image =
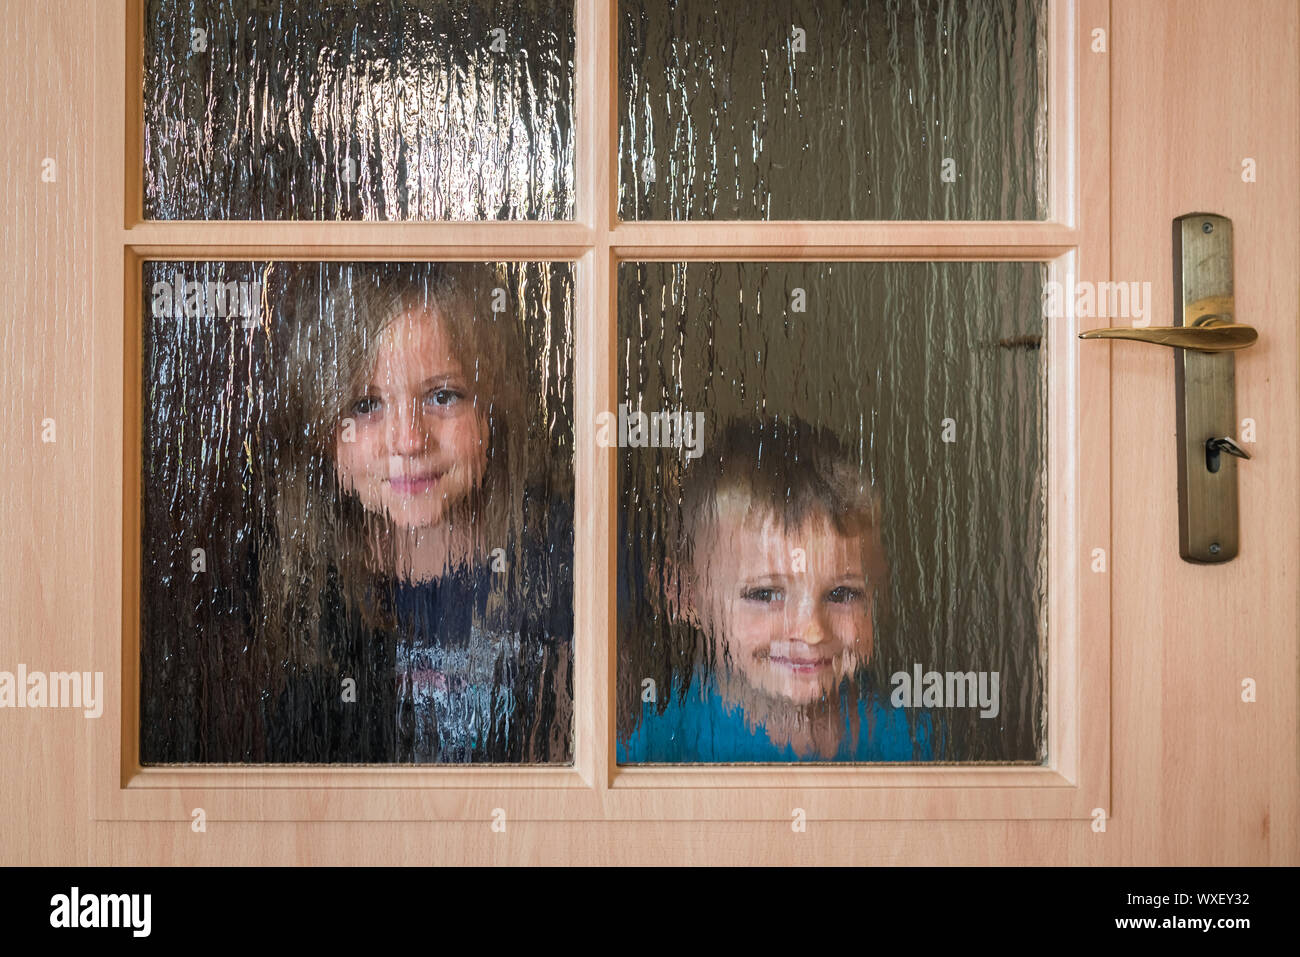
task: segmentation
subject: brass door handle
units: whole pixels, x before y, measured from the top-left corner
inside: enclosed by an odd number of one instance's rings
[[[1239,550],[1237,462],[1251,457],[1234,439],[1237,428],[1235,398],[1235,351],[1249,347],[1259,339],[1255,328],[1235,322],[1233,272],[1232,221],[1216,214],[1192,213],[1174,219],[1174,294],[1176,326],[1106,328],[1079,333],[1080,339],[1126,339],[1173,347],[1178,476],[1179,548],[1184,560],[1201,563],[1221,563],[1233,559]]]
[[[1193,320],[1194,324],[1172,327],[1119,327],[1094,330],[1078,334],[1081,339],[1126,339],[1209,353],[1236,351],[1253,345],[1258,340],[1258,333],[1253,326],[1231,322],[1231,314],[1202,313]],[[1202,303],[1187,307],[1189,314]],[[1209,301],[1201,300],[1208,305]]]

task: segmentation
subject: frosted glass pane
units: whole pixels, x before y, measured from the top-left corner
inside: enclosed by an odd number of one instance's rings
[[[143,266],[141,662],[141,752],[144,763],[568,763],[572,761],[573,271],[568,263],[355,263],[148,262]]]
[[[573,4],[532,0],[332,0],[318,5],[281,0],[148,0],[145,13],[144,70],[144,215],[148,219],[387,220],[553,220],[573,218]]]
[[[1029,220],[1046,218],[1046,0],[1003,0],[997,3],[954,0],[797,0],[743,4],[696,0],[619,0],[619,198],[621,218],[689,220]]]
[[[1042,263],[625,263],[619,273],[620,398],[624,404],[601,438],[619,449],[618,651],[618,761],[624,763],[1042,761],[1044,750],[1046,356],[1041,311]]]

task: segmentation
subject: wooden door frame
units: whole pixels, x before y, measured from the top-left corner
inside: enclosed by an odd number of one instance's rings
[[[577,4],[577,221],[573,223],[402,224],[370,223],[144,222],[141,161],[143,0],[121,0],[97,8],[98,26],[111,37],[114,22],[127,24],[122,57],[103,56],[98,85],[101,141],[112,144],[101,167],[101,189],[124,213],[101,222],[101,315],[123,317],[112,347],[97,349],[96,468],[121,477],[120,525],[105,488],[96,506],[96,549],[121,556],[121,564],[105,563],[96,581],[96,654],[110,686],[120,691],[119,722],[101,722],[95,748],[96,816],[105,820],[177,820],[179,792],[214,820],[487,820],[496,807],[525,820],[783,820],[796,805],[816,820],[1084,818],[1109,807],[1108,594],[1105,577],[1085,574],[1087,549],[1109,548],[1108,415],[1083,416],[1078,396],[1106,393],[1106,356],[1079,347],[1073,316],[1049,335],[1047,664],[1048,758],[1044,766],[620,768],[614,763],[613,714],[615,582],[615,455],[591,442],[596,414],[615,407],[617,271],[620,261],[692,258],[711,260],[1047,260],[1052,274],[1105,274],[1110,224],[1090,211],[1108,209],[1108,74],[1105,58],[1088,55],[1084,38],[1095,23],[1109,29],[1107,0],[1052,0],[1048,23],[1049,215],[1045,222],[879,222],[623,223],[617,216],[617,0],[580,0]],[[577,718],[573,768],[144,768],[138,758],[139,569],[140,277],[144,259],[251,259],[262,258],[570,259],[577,262],[577,496],[575,621]]]

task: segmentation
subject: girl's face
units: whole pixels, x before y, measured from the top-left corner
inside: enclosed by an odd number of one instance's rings
[[[436,526],[445,519],[451,507],[464,499],[481,483],[487,460],[487,430],[479,410],[481,405],[454,351],[443,320],[435,310],[409,310],[391,323],[380,336],[372,380],[344,414],[336,430],[336,468],[341,487],[354,492],[368,511],[389,516],[394,523],[411,528]]]
[[[825,520],[810,520],[800,529],[782,529],[774,515],[755,521],[726,509],[696,555],[700,608],[720,663],[728,656],[731,668],[754,693],[798,705],[808,705],[834,692],[840,681],[871,656],[873,636],[869,587],[863,563],[864,538],[842,536]]]

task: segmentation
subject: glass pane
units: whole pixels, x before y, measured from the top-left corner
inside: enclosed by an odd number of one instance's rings
[[[148,262],[143,267],[141,686],[141,752],[144,763],[569,763],[572,759],[573,269],[569,263],[340,263]]]
[[[720,4],[710,0],[619,0],[620,214],[624,220],[1030,220],[1046,218],[1046,0],[969,3],[964,0],[792,0],[759,4]]]
[[[321,5],[282,0],[147,0],[144,44],[144,216],[162,220],[552,220],[573,218],[573,4],[533,0],[332,0]]]
[[[619,447],[618,665],[620,708],[617,741],[619,763],[1042,761],[1044,750],[1046,368],[1041,298],[1046,267],[1038,263],[626,263],[619,268],[621,408],[603,423],[602,441]]]

